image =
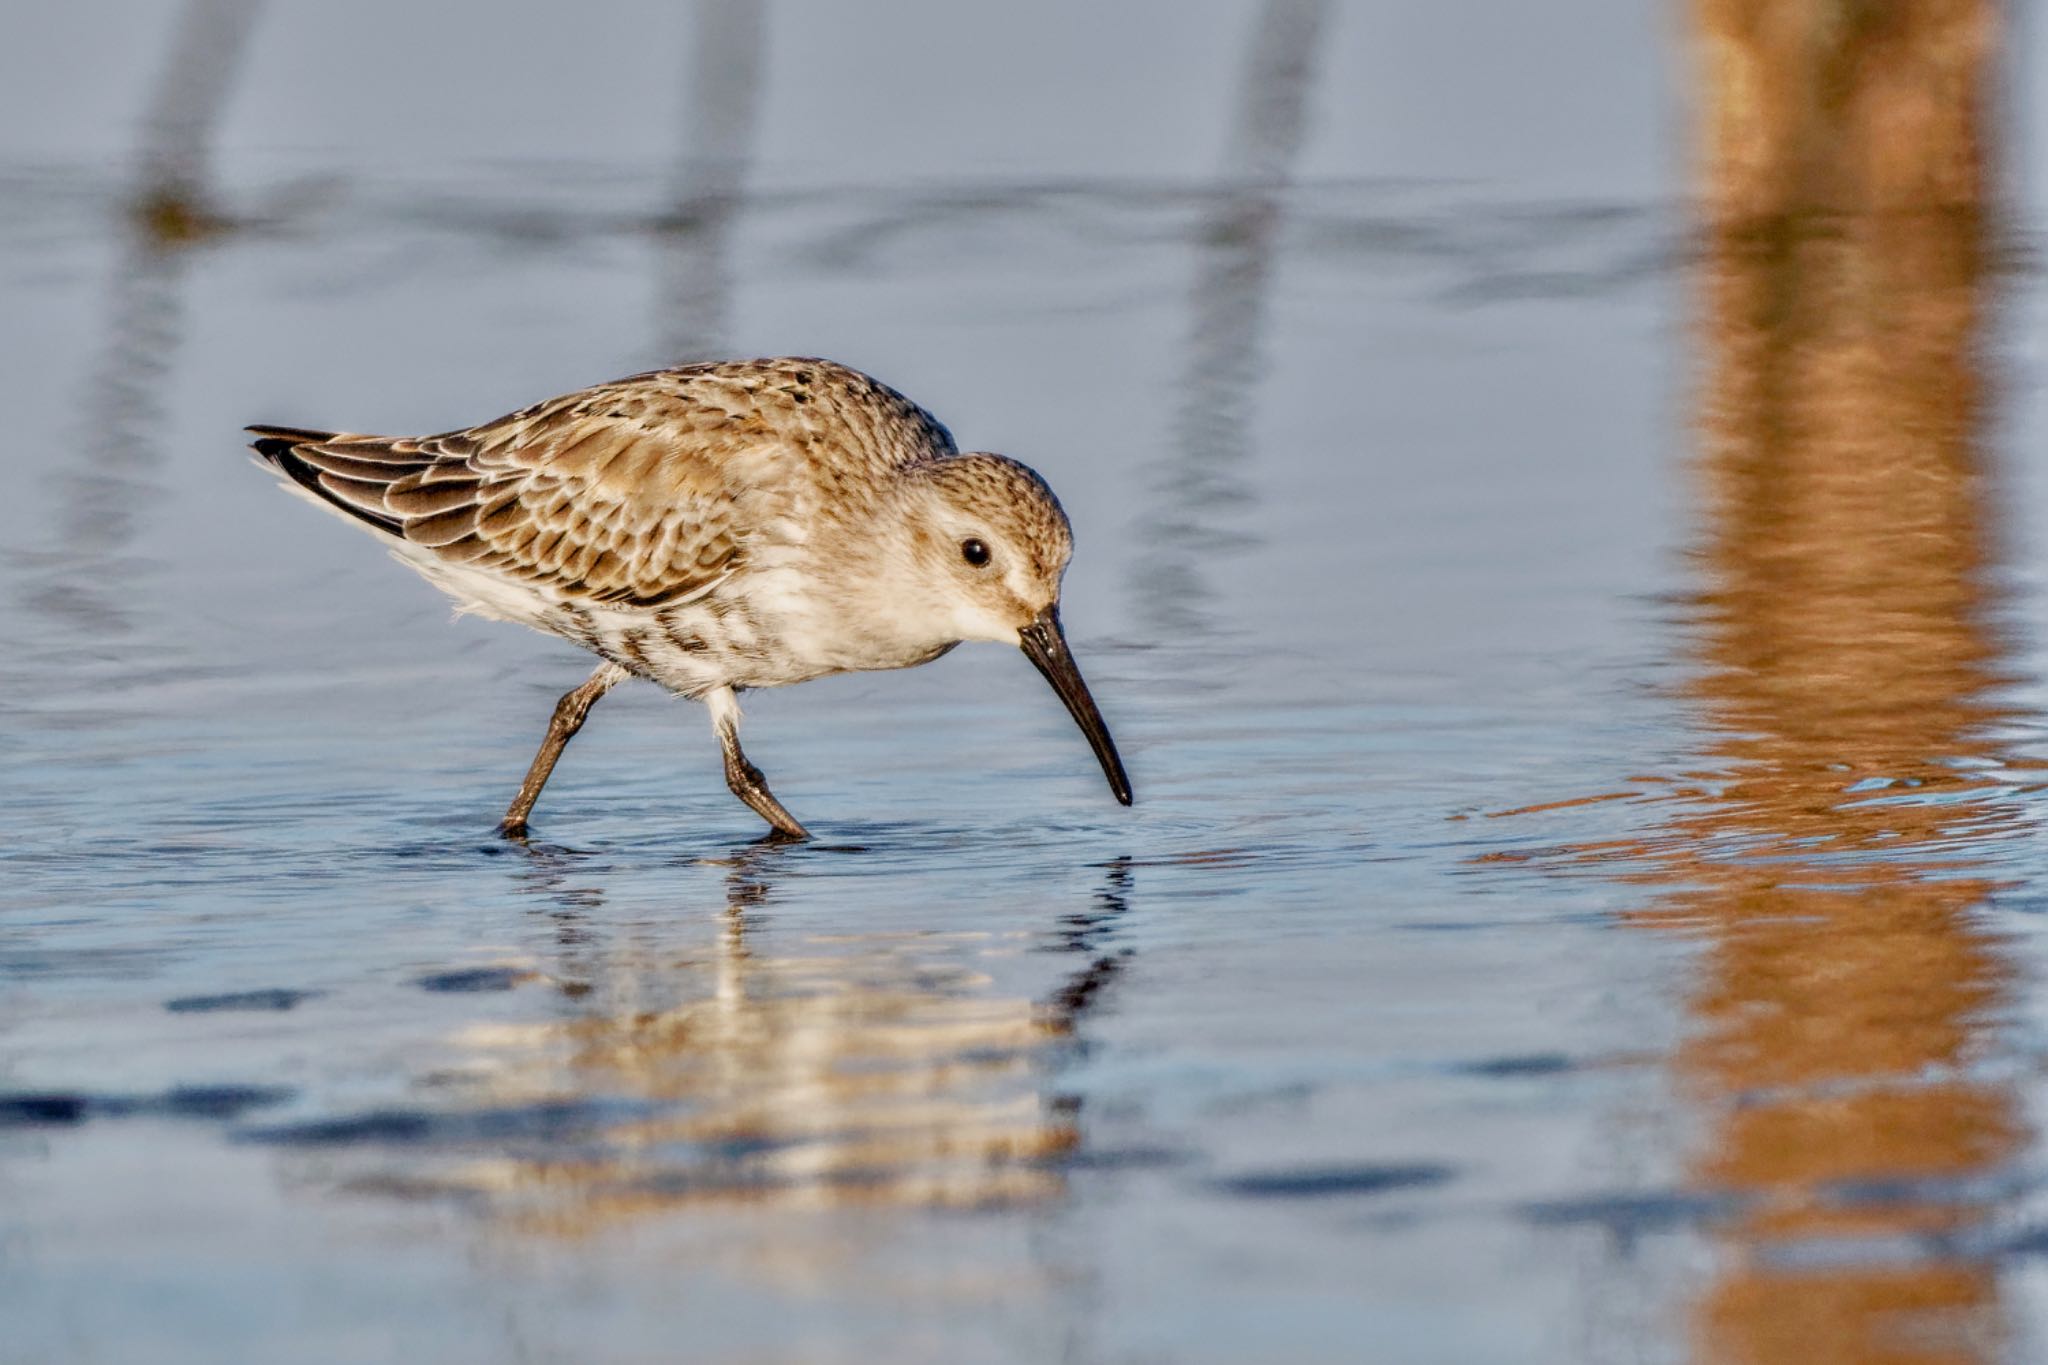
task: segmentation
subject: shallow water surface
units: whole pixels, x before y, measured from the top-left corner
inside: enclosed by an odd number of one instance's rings
[[[1901,171],[1861,201],[1730,153],[1737,84],[1690,89],[1670,33],[1578,15],[1468,51],[1452,9],[1280,1],[1118,9],[1084,50],[1049,26],[933,5],[614,7],[593,27],[548,17],[375,39],[380,8],[202,3],[104,6],[106,58],[37,130],[0,118],[0,300],[9,319],[0,627],[0,1360],[1945,1361],[2037,1358],[2048,1340],[2041,1104],[2045,572],[2037,179],[1997,111],[1880,136]],[[703,712],[634,683],[601,702],[546,792],[526,845],[491,833],[581,655],[510,627],[462,620],[362,535],[282,495],[238,450],[245,421],[438,431],[661,360],[776,351],[833,354],[928,402],[963,443],[1027,459],[1061,492],[1077,531],[1064,615],[1139,793],[1120,810],[1059,704],[1014,652],[967,647],[927,667],[748,696],[748,750],[818,840],[775,846],[725,790]],[[901,69],[906,34],[924,43],[941,119],[858,73]],[[1961,75],[2030,91],[2021,34]],[[0,111],[55,97],[4,42]],[[546,71],[584,95],[490,103],[514,74]],[[1851,102],[1824,134],[1849,153],[1875,135]]]

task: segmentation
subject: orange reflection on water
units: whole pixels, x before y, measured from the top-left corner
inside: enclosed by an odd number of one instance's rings
[[[1999,791],[2011,767],[1991,740],[2000,652],[1986,580],[1995,553],[1981,440],[1988,256],[1982,110],[1994,15],[1978,0],[1874,6],[1697,0],[1706,219],[1696,269],[1702,351],[1698,661],[1689,695],[1710,736],[1706,766],[1721,775],[1629,854],[1641,879],[1668,886],[1643,922],[1682,925],[1708,940],[1688,1009],[1694,1025],[1672,1064],[1706,1119],[1691,1178],[1736,1200],[1719,1232],[1719,1268],[1692,1306],[1696,1354],[1711,1361],[1965,1361],[1997,1358],[2005,1334],[1994,1267],[1967,1245],[1989,1212],[1986,1179],[2015,1158],[2026,1135],[2015,1095],[1974,1068],[2012,975],[1981,909],[1997,878],[1988,856],[2023,816]]]

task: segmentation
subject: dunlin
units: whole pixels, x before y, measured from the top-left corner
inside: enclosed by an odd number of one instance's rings
[[[947,429],[917,404],[862,373],[822,359],[785,358],[705,364],[646,373],[561,396],[469,429],[414,439],[254,425],[254,451],[299,490],[365,527],[468,611],[524,624],[578,643],[603,660],[586,681],[563,696],[500,831],[517,838],[562,751],[599,698],[632,675],[708,705],[730,789],[785,838],[808,837],[741,751],[737,693],[843,672],[924,664],[967,640],[1018,645],[1051,684],[1090,742],[1118,801],[1131,804],[1130,785],[1111,737],[1071,655],[1061,626],[1058,595],[1072,546],[1069,522],[1049,486],[1026,465],[993,453],[959,453]]]

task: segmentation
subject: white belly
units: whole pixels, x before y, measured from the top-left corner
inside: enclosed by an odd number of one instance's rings
[[[926,651],[921,658],[873,658],[849,643],[834,616],[793,600],[777,576],[716,584],[696,599],[649,608],[579,601],[549,587],[532,585],[444,560],[430,552],[407,547],[393,550],[398,558],[456,600],[458,612],[512,622],[567,639],[678,694],[695,697],[716,687],[755,688],[785,685],[851,669],[895,667],[932,657],[946,647]]]
[[[442,559],[428,550],[403,547],[393,554],[456,600],[458,612],[518,623],[571,641],[678,694],[695,697],[717,687],[760,688],[786,685],[839,672],[901,668],[925,662],[950,650],[957,641],[929,641],[889,613],[857,612],[814,588],[816,580],[792,563],[714,583],[693,599],[650,608],[580,601],[554,588],[530,584]]]

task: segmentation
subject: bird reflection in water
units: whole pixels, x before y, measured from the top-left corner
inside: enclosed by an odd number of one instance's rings
[[[540,1126],[453,1120],[448,1143],[414,1142],[373,1155],[377,1168],[344,1181],[364,1191],[464,1200],[481,1213],[532,1232],[581,1235],[622,1219],[684,1206],[741,1203],[803,1208],[873,1205],[953,1208],[1015,1206],[1064,1194],[1063,1164],[1080,1143],[1077,1102],[1053,1092],[1049,1074],[1128,957],[1114,942],[1131,875],[1128,859],[1111,864],[1087,911],[1063,918],[1051,946],[1087,958],[1039,1000],[1003,994],[975,964],[1027,950],[1032,936],[877,934],[794,939],[785,926],[772,953],[761,948],[786,851],[763,843],[734,854],[726,871],[724,920],[708,944],[689,915],[650,923],[600,925],[603,900],[580,856],[540,847],[529,851],[533,887],[556,922],[557,955],[545,973],[558,987],[565,1017],[536,1025],[475,1027],[459,1036],[455,1089],[472,1115],[547,1114]]]

